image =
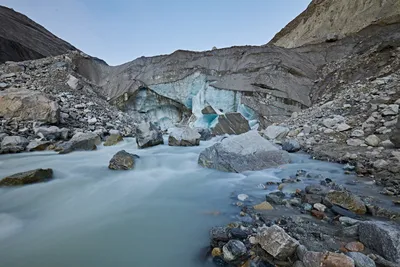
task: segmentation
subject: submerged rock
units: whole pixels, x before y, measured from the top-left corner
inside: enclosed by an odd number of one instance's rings
[[[262,248],[271,255],[275,258],[282,260],[292,256],[296,251],[299,244],[298,241],[291,237],[280,227],[276,225],[270,227],[261,231],[256,237],[257,241]]]
[[[1,180],[0,181],[0,186],[17,186],[30,184],[42,182],[47,181],[53,178],[53,170],[51,169],[35,169],[37,170],[33,170],[25,172],[19,173],[6,177]]]
[[[154,146],[159,145],[164,143],[162,132],[160,127],[158,127],[152,123],[146,122],[142,122],[137,126],[136,131],[136,142],[139,149],[141,149]]]
[[[185,127],[183,128],[172,128],[169,135],[168,144],[170,146],[197,146],[200,144],[200,140],[201,136],[195,129],[189,127]]]
[[[255,131],[250,131],[250,132],[237,136],[233,136],[226,138],[201,152],[198,161],[201,166],[228,172],[241,172],[249,170],[260,170],[280,165],[289,163],[290,159],[288,153],[277,148],[268,141],[263,138]]]
[[[242,114],[238,113],[226,113],[226,114],[218,116],[217,123],[212,129],[212,133],[215,135],[222,135],[226,134],[233,135],[237,135],[245,133],[251,130],[248,121],[244,118]]]
[[[108,168],[114,170],[126,170],[133,169],[135,164],[135,158],[138,158],[138,156],[134,154],[130,154],[124,150],[120,150],[122,151],[117,152],[110,161],[109,164]]]
[[[325,200],[329,203],[335,204],[354,212],[354,213],[359,214],[365,214],[367,210],[365,205],[363,201],[357,196],[349,192],[345,191],[330,191],[326,196]]]
[[[111,134],[111,135],[107,137],[106,141],[104,142],[104,146],[111,146],[115,145],[120,142],[123,141],[123,137],[119,134]]]
[[[376,222],[361,222],[359,225],[359,240],[369,248],[373,249],[385,258],[396,263],[400,263],[400,226],[395,224],[375,221]]]
[[[85,133],[79,132],[74,135],[71,139],[71,140],[67,142],[62,144],[56,149],[60,154],[64,154],[69,153],[73,151],[78,151],[80,150],[89,151],[97,149],[97,145],[101,144],[101,140],[99,136],[96,134],[91,132]]]

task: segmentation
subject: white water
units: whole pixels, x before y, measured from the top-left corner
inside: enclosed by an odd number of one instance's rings
[[[192,267],[210,266],[200,259],[201,250],[208,245],[208,231],[213,226],[228,223],[240,210],[232,205],[232,192],[250,194],[255,201],[261,201],[267,192],[256,186],[267,181],[277,181],[294,173],[300,168],[317,171],[331,178],[344,176],[340,165],[312,161],[303,156],[294,156],[297,163],[276,169],[240,174],[224,173],[199,167],[196,162],[200,151],[214,142],[202,142],[201,146],[192,148],[160,146],[138,151],[133,138],[113,147],[100,147],[98,151],[86,152],[76,152],[65,155],[58,155],[51,152],[30,153],[0,156],[0,177],[22,171],[38,168],[53,168],[55,172],[55,179],[49,182],[16,188],[0,188],[0,266],[25,267],[45,267],[49,266],[66,267],[76,266],[95,267],[155,267],[159,266]],[[112,171],[107,168],[109,159],[120,149],[142,156],[133,171]],[[221,212],[220,216],[214,213]]]

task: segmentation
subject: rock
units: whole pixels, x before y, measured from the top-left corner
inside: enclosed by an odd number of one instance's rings
[[[195,129],[189,127],[186,127],[182,128],[173,128],[171,129],[169,134],[168,145],[171,146],[197,146],[200,144],[200,140],[201,136]]]
[[[346,255],[351,258],[352,258],[355,264],[355,267],[376,267],[376,265],[374,261],[372,259],[365,255],[361,253],[357,252],[350,252],[346,253]]]
[[[366,207],[363,201],[357,196],[346,191],[330,191],[326,196],[325,200],[333,204],[338,205],[344,208],[354,212],[357,214],[365,214],[366,212]]]
[[[304,264],[305,267],[318,267],[322,266],[321,264],[324,254],[321,252],[316,252],[308,251],[304,253],[303,260],[302,260]]]
[[[346,245],[345,247],[348,251],[353,252],[360,252],[364,250],[365,249],[364,245],[360,242],[351,242],[347,244]]]
[[[385,116],[389,116],[398,115],[399,109],[399,105],[395,104],[390,104],[392,105],[387,105],[382,111],[382,115]]]
[[[331,208],[332,211],[336,214],[347,217],[351,218],[355,218],[357,215],[353,212],[349,210],[336,205],[333,205]]]
[[[395,130],[393,132],[391,136],[390,137],[390,141],[394,144],[396,148],[400,148],[400,119],[398,119]]]
[[[304,262],[298,261],[296,261],[293,266],[294,267],[304,267],[306,266],[302,263]]]
[[[299,244],[298,241],[289,236],[282,228],[276,225],[274,225],[263,230],[257,234],[257,241],[262,248],[271,255],[275,258],[281,260],[285,260],[290,257],[295,253],[297,248]]]
[[[98,120],[96,119],[98,118],[92,117],[94,118],[89,118],[88,120],[88,124],[91,125],[92,125],[96,124]]]
[[[345,118],[341,116],[337,115],[336,115],[332,118],[328,118],[323,120],[322,122],[323,126],[327,127],[328,128],[332,128],[336,127],[339,123],[341,123],[345,121]]]
[[[237,197],[239,201],[243,201],[242,202],[249,198],[249,196],[245,194],[239,194]]]
[[[217,114],[215,110],[210,106],[207,106],[203,108],[201,112],[202,114],[207,115],[213,114]]]
[[[51,169],[35,169],[37,170],[33,170],[25,172],[19,173],[6,177],[1,180],[0,181],[0,186],[17,186],[30,184],[42,182],[47,181],[53,178],[53,170]]]
[[[253,208],[258,211],[272,210],[274,209],[272,205],[266,201],[263,202],[254,206]]]
[[[247,238],[248,237],[248,233],[245,231],[239,228],[232,228],[230,232],[230,236],[231,234],[232,238],[237,239],[242,239],[242,240]]]
[[[351,138],[353,139],[349,139],[346,141],[347,145],[352,146],[361,146],[365,144],[366,143],[362,140],[358,139]]]
[[[298,141],[293,139],[289,139],[291,140],[287,140],[282,143],[282,149],[290,153],[298,152],[301,148],[301,147]]]
[[[321,262],[321,266],[330,267],[354,267],[355,265],[353,259],[343,254],[334,253],[330,252],[326,252]]]
[[[375,221],[373,222],[361,222],[359,225],[359,240],[369,248],[373,249],[385,258],[396,263],[400,263],[400,226],[396,224]]]
[[[206,141],[210,140],[214,136],[211,131],[210,129],[206,128],[195,128],[200,135],[200,140],[202,141]]]
[[[237,240],[231,240],[226,244],[224,245],[222,250],[223,252],[224,260],[228,261],[232,261],[236,260],[241,257],[247,254],[247,249],[246,247],[241,241]]]
[[[372,165],[373,165],[374,168],[379,169],[385,169],[389,164],[388,162],[382,159],[374,161]]]
[[[216,247],[217,248],[213,248],[212,253],[211,251],[212,257],[217,257],[222,255],[222,250],[220,248]]]
[[[385,148],[391,149],[395,148],[395,145],[389,140],[385,140],[381,142],[381,146],[383,146]]]
[[[304,245],[299,245],[296,250],[296,255],[299,260],[303,262],[304,260],[305,255],[308,250],[307,249]]]
[[[136,131],[136,142],[139,149],[141,149],[158,145],[163,144],[164,144],[164,142],[162,134],[160,127],[155,126],[153,123],[143,122],[137,126]]]
[[[107,137],[106,141],[104,142],[104,146],[111,146],[115,145],[120,142],[124,140],[123,139],[121,135],[119,134],[111,134],[111,135]]]
[[[376,135],[370,135],[365,139],[365,143],[370,146],[376,147],[379,146],[379,145],[381,141]]]
[[[302,201],[305,203],[309,203],[307,204],[314,205],[317,203],[321,203],[322,201],[322,197],[321,195],[313,194],[306,194],[302,197]],[[312,208],[312,206],[311,206],[310,211]]]
[[[324,196],[329,192],[329,188],[325,186],[321,185],[313,184],[305,187],[305,191],[307,194],[311,194]]]
[[[328,33],[326,37],[326,42],[336,42],[339,38],[338,34],[334,33]]]
[[[120,150],[122,151],[117,152],[110,161],[109,164],[108,168],[114,170],[126,170],[133,169],[135,165],[135,158],[138,158],[138,156],[127,152],[124,150]]]
[[[327,215],[323,214],[325,213],[317,210],[311,210],[311,215],[315,217],[320,220],[324,219],[326,216]]]
[[[340,123],[342,124],[337,125],[337,130],[340,132],[346,131],[352,128],[352,127],[345,123]]]
[[[26,148],[26,150],[30,152],[33,151],[43,151],[47,149],[52,143],[48,141],[31,141]]]
[[[29,142],[26,138],[18,136],[8,136],[4,137],[1,143],[1,151],[4,153],[18,153],[24,151],[27,146],[28,146]]]
[[[276,192],[269,193],[266,197],[266,200],[271,203],[278,205],[282,205],[283,203],[283,199],[285,198],[285,194],[280,191],[276,191]]]
[[[36,135],[43,139],[50,140],[50,141],[61,140],[67,140],[69,132],[70,131],[66,128],[59,129],[57,126],[53,126],[47,127],[41,126],[43,127],[34,128],[34,131]]]
[[[237,135],[245,133],[249,131],[250,127],[248,121],[244,118],[242,114],[238,113],[227,113],[223,115],[219,115],[217,121],[216,125],[212,128],[212,133],[215,135],[222,135],[226,134],[233,135]]]
[[[89,132],[87,133],[77,132],[71,139],[71,140],[59,146],[59,147],[55,150],[60,152],[60,154],[64,154],[69,153],[73,151],[85,150],[88,151],[97,149],[97,145],[101,144],[101,140],[100,138],[97,134]]]
[[[210,238],[214,243],[218,244],[219,241],[226,242],[230,239],[229,234],[228,228],[222,227],[213,227],[210,231]]]
[[[359,130],[355,130],[351,133],[351,137],[363,137],[364,135],[364,131],[362,130],[357,129]]]
[[[348,217],[343,216],[339,218],[339,221],[343,224],[348,226],[352,226],[357,224],[361,221],[354,219],[353,219],[349,217]]]
[[[320,203],[316,203],[313,205],[314,209],[315,209],[321,212],[324,212],[326,210],[326,206]]]
[[[58,123],[60,116],[60,110],[56,102],[51,100],[43,94],[37,91],[18,88],[11,88],[1,91],[0,92],[0,117],[9,118],[20,121],[39,121],[49,123]]]
[[[249,170],[260,170],[288,163],[291,161],[287,152],[278,149],[268,141],[263,138],[255,131],[251,131],[241,135],[228,137],[201,152],[198,161],[201,166],[229,172],[241,172]]]
[[[71,89],[75,90],[79,90],[83,88],[83,86],[80,82],[79,79],[78,79],[72,75],[69,75],[68,82],[67,80],[67,84]]]
[[[290,130],[289,128],[281,126],[269,125],[265,130],[261,132],[262,136],[266,137],[269,140],[281,140],[285,138],[289,132]]]

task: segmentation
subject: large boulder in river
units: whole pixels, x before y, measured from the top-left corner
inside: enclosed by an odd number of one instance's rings
[[[400,264],[400,226],[394,223],[382,222],[374,221],[376,222],[363,222],[359,224],[359,239],[363,244],[369,248],[373,249],[385,258],[389,260]]]
[[[24,151],[27,146],[28,146],[29,142],[26,138],[18,136],[7,136],[5,137],[4,137],[1,143],[1,153],[18,153]]]
[[[97,149],[97,145],[101,144],[101,140],[99,136],[97,134],[90,132],[86,133],[78,132],[71,139],[71,140],[59,146],[57,149],[60,153],[60,154],[64,154],[69,153],[73,151],[84,150],[88,151]]]
[[[296,251],[297,247],[299,246],[299,242],[287,234],[284,229],[276,225],[267,228],[258,233],[256,240],[259,245],[267,252],[275,258],[282,260],[286,260],[287,258],[292,256]]]
[[[49,123],[58,123],[60,116],[60,109],[56,102],[51,100],[45,95],[37,91],[18,88],[11,88],[0,92],[0,117],[9,118],[13,118],[14,120],[27,121],[27,120],[38,121]]]
[[[263,138],[255,131],[251,131],[240,135],[228,137],[201,152],[198,162],[201,166],[228,172],[241,172],[251,170],[260,170],[288,163],[290,162],[289,154],[285,151],[280,150],[268,141]]]
[[[135,164],[135,158],[139,158],[139,156],[132,154],[129,153],[124,150],[120,150],[122,151],[117,152],[110,161],[109,164],[108,168],[114,170],[126,170],[133,169]]]
[[[248,132],[250,128],[248,121],[244,118],[242,114],[238,113],[225,113],[227,114],[220,115],[218,116],[216,125],[212,128],[212,133],[215,135],[222,135],[226,134],[233,135],[237,135]]]
[[[353,212],[357,214],[365,214],[366,212],[366,207],[364,202],[357,196],[347,191],[331,191],[326,195],[325,200],[329,203],[340,206]]]
[[[137,126],[136,131],[136,142],[139,149],[141,149],[154,146],[159,145],[164,143],[162,132],[160,127],[158,127],[152,123],[150,122],[142,122]]]
[[[195,129],[188,127],[184,127],[182,128],[174,128],[170,129],[168,144],[170,146],[197,146],[200,144],[200,140],[201,136]]]
[[[36,183],[47,181],[53,178],[53,170],[51,169],[35,169],[37,170],[33,170],[25,172],[19,173],[6,177],[1,180],[0,181],[0,186],[17,186]]]

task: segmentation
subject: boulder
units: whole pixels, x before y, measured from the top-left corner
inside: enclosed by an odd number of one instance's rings
[[[182,128],[173,128],[171,129],[169,134],[168,145],[171,146],[197,146],[200,144],[200,140],[201,136],[195,129],[189,127],[186,127]]]
[[[154,146],[159,145],[164,143],[163,137],[161,129],[152,123],[146,122],[142,122],[137,126],[136,131],[136,142],[139,149],[141,149]]]
[[[298,152],[301,148],[301,147],[298,141],[293,139],[289,139],[291,140],[287,140],[282,143],[282,149],[290,153]]]
[[[56,150],[60,152],[60,154],[64,154],[69,153],[73,151],[77,151],[82,150],[86,151],[95,150],[97,149],[97,145],[101,144],[101,140],[99,136],[97,134],[90,132],[86,133],[78,132],[71,139],[71,140],[67,142],[60,145]]]
[[[124,150],[120,150],[122,151],[117,152],[110,161],[109,164],[108,168],[112,170],[126,170],[133,169],[135,164],[135,158],[138,158],[138,156],[134,154],[130,154]]]
[[[79,90],[83,88],[83,86],[80,82],[79,79],[78,79],[72,75],[69,75],[68,79],[67,84],[71,89],[75,90]]]
[[[361,222],[359,225],[359,239],[363,244],[369,248],[373,249],[385,258],[396,263],[400,263],[400,226],[392,223],[375,221],[376,222]]]
[[[30,184],[42,182],[47,181],[53,178],[53,170],[51,169],[35,169],[37,170],[33,170],[25,172],[19,173],[6,177],[1,180],[0,181],[0,186],[17,186]]]
[[[68,140],[69,130],[70,129],[64,128],[61,129],[56,126],[45,127],[44,126],[40,127],[34,128],[34,131],[37,136],[43,139],[51,141],[60,140]]]
[[[354,261],[349,257],[343,254],[334,253],[330,252],[313,252],[310,251],[306,252],[303,258],[304,267],[354,267]]]
[[[53,124],[59,122],[60,114],[60,110],[56,102],[51,100],[45,95],[37,91],[18,88],[12,88],[0,91],[0,117],[9,118],[20,121],[26,121],[30,120],[35,121],[39,121]]]
[[[352,128],[351,126],[345,123],[339,123],[341,124],[337,125],[337,131],[342,132],[349,130]]]
[[[345,191],[330,191],[326,196],[325,200],[329,203],[340,206],[353,212],[357,214],[365,214],[366,212],[366,207],[363,201],[357,196],[349,192]]]
[[[257,211],[261,211],[272,210],[274,209],[272,205],[269,202],[265,201],[261,203],[254,206],[253,208]]]
[[[376,135],[370,135],[365,139],[365,143],[370,146],[376,147],[379,146],[379,145],[381,141]]]
[[[372,259],[365,255],[361,253],[357,252],[348,252],[346,255],[352,259],[353,259],[354,263],[355,263],[355,267],[376,267],[376,265],[374,261]]]
[[[220,115],[218,116],[216,125],[212,128],[212,133],[215,135],[222,135],[226,134],[233,135],[237,135],[245,133],[251,130],[248,121],[239,113],[225,113],[227,114]]]
[[[26,150],[30,152],[33,151],[43,151],[47,149],[52,143],[53,142],[45,141],[39,141],[33,140],[35,141],[31,141],[26,148]]]
[[[280,260],[284,260],[291,256],[295,253],[297,248],[299,244],[298,241],[291,237],[280,227],[276,225],[267,228],[258,233],[256,237],[258,244],[267,252],[275,258]]]
[[[1,149],[2,153],[18,153],[24,151],[27,146],[28,146],[29,142],[26,138],[18,136],[8,136],[4,137],[1,143]]]
[[[223,252],[224,260],[229,262],[230,261],[234,261],[247,254],[247,249],[245,245],[241,241],[237,240],[231,240],[226,244],[224,245],[222,250]]]
[[[207,141],[211,139],[211,138],[215,136],[213,135],[211,130],[208,128],[195,128],[196,130],[200,135],[200,140],[203,141]]]
[[[289,132],[290,131],[289,128],[281,126],[269,125],[265,130],[261,132],[262,136],[263,136],[269,140],[281,140],[285,138]]]
[[[399,111],[399,105],[397,104],[390,104],[392,105],[387,105],[382,111],[382,115],[385,116],[389,116],[398,115]]]
[[[115,145],[120,142],[123,141],[123,137],[119,134],[111,134],[111,135],[107,137],[106,141],[104,142],[104,146],[111,146]]]
[[[228,137],[201,152],[198,161],[201,166],[228,172],[241,172],[249,170],[260,170],[285,164],[290,162],[289,154],[285,151],[280,150],[268,141],[260,136],[256,131],[251,131],[241,135]]]

